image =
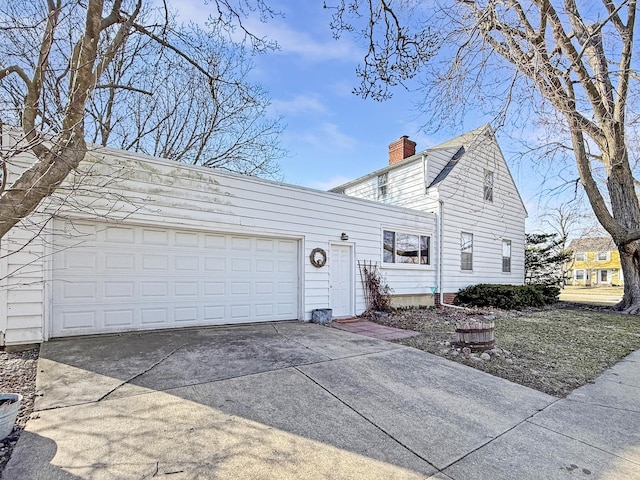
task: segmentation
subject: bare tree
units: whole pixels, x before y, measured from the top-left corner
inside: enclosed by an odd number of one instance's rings
[[[562,250],[566,250],[568,246],[568,242],[570,237],[577,235],[580,228],[589,217],[581,208],[581,206],[575,203],[564,203],[559,206],[550,209],[541,216],[542,221],[557,235],[560,242],[560,246]]]
[[[578,4],[573,0],[462,0],[431,8],[424,6],[418,11],[422,17],[415,20],[415,2],[398,1],[393,8],[382,0],[385,22],[393,23],[408,6],[414,9],[413,21],[394,42],[396,48],[403,49],[404,38],[417,38],[420,32],[438,32],[444,47],[437,56],[420,64],[428,75],[425,105],[437,111],[433,116],[441,119],[439,112],[465,113],[465,106],[478,105],[495,114],[498,123],[503,123],[506,115],[517,115],[523,105],[529,106],[528,116],[536,115],[555,126],[556,135],[566,134],[570,141],[569,148],[576,164],[581,184],[597,219],[612,237],[619,250],[625,279],[624,298],[615,308],[634,315],[640,312],[640,212],[632,161],[627,143],[627,129],[638,113],[630,109],[630,102],[637,100],[638,78],[632,59],[637,4],[635,0],[604,0]],[[374,18],[368,12],[379,2],[373,0],[342,0],[335,15],[357,19],[360,14],[367,22]]]
[[[93,129],[87,127],[87,108],[92,111],[100,139],[107,143],[115,124],[123,122],[126,114],[115,96],[121,91],[136,92],[141,95],[148,95],[144,68],[137,68],[135,54],[153,46],[187,74],[198,77],[198,85],[205,85],[209,92],[208,100],[214,98],[220,86],[245,88],[239,96],[253,102],[251,88],[246,88],[242,75],[231,78],[224,77],[210,43],[202,32],[184,29],[174,24],[165,8],[153,10],[148,0],[89,0],[82,2],[55,0],[36,2],[2,0],[0,4],[0,48],[3,52],[0,79],[4,92],[1,106],[4,112],[19,112],[17,122],[25,133],[19,148],[30,150],[37,159],[32,166],[4,186],[0,194],[0,238],[35,209],[43,199],[51,195],[70,173],[78,168],[88,149],[85,138]],[[255,49],[262,50],[273,47],[267,40],[252,35],[244,28],[243,20],[248,12],[258,10],[263,17],[275,15],[263,0],[215,0],[208,5],[212,13],[209,22],[230,34],[238,28]],[[201,138],[193,144],[203,152],[195,163],[209,164],[217,144]],[[278,127],[250,128],[258,123],[249,121],[244,125],[254,143],[261,133],[276,134]],[[160,134],[157,127],[148,136],[159,144],[170,135],[166,132]],[[192,162],[195,157],[193,150],[175,145],[173,151],[189,152]],[[229,147],[229,162],[237,161],[237,152]],[[144,113],[136,121],[140,123],[138,133],[147,131],[141,122],[145,119]],[[265,108],[258,98],[258,108],[250,111],[259,114]],[[123,56],[124,51],[133,51],[134,57]],[[174,111],[180,115],[179,105],[174,103]],[[151,152],[168,152],[159,147]],[[229,93],[219,99],[228,102]],[[0,163],[5,164],[11,157],[4,157]],[[268,149],[273,137],[263,147]],[[194,136],[207,134],[197,131]]]
[[[564,287],[567,276],[567,271],[573,267],[573,254],[568,250],[569,242],[569,238],[576,235],[579,229],[589,217],[588,215],[583,212],[580,205],[576,203],[563,203],[558,207],[552,208],[542,215],[543,222],[553,231],[557,238],[559,253],[567,254],[565,261],[558,266],[561,271],[560,286]]]
[[[266,111],[270,103],[265,90],[247,80],[252,64],[245,47],[229,39],[221,24],[212,24],[208,33],[192,25],[189,30],[190,43],[197,43],[200,61],[218,80],[213,82],[203,78],[198,69],[160,44],[139,36],[131,41],[118,54],[105,73],[106,83],[95,92],[87,108],[90,121],[87,125],[87,136],[94,143],[148,154],[196,165],[220,168],[244,174],[275,177],[279,173],[276,160],[284,154],[278,143],[282,129],[279,118],[269,118]]]

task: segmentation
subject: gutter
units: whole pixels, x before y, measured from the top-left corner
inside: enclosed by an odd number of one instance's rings
[[[443,247],[444,243],[443,239],[444,225],[443,219],[444,209],[444,203],[442,200],[438,200],[439,203],[438,222],[437,226],[439,247],[438,248],[438,260],[437,283],[440,299],[440,306],[458,309],[464,309],[464,307],[445,303],[444,301],[443,276]]]

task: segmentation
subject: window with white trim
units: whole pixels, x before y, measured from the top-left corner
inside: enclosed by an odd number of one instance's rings
[[[574,254],[575,261],[579,261],[582,262],[586,261],[586,253],[584,252],[578,252]]]
[[[585,278],[585,270],[581,269],[578,269],[574,271],[575,280],[584,280]]]
[[[609,254],[610,255],[608,251],[603,251],[605,252],[597,252],[596,257],[597,260],[600,261],[608,261],[610,258]]]
[[[461,270],[473,270],[473,234],[465,232],[461,232]]]
[[[502,273],[511,273],[511,240],[502,240]]]
[[[486,201],[493,202],[494,173],[492,171],[486,170],[484,172],[484,200]]]
[[[382,199],[382,198],[386,197],[388,189],[388,172],[386,172],[381,174],[377,176],[378,194],[378,199]]]
[[[430,237],[428,236],[388,230],[383,230],[383,263],[392,264],[407,264],[430,265]]]

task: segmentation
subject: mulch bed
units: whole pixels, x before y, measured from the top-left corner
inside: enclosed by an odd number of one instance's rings
[[[33,410],[36,393],[36,374],[39,349],[33,349],[20,352],[10,353],[0,350],[0,392],[7,393],[18,393],[23,396],[15,426],[11,434],[4,439],[0,441],[0,475],[9,459],[12,451]]]

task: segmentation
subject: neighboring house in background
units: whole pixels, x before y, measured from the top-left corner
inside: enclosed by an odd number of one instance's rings
[[[389,166],[330,190],[345,195],[437,214],[438,244],[432,247],[436,252],[437,263],[425,266],[415,258],[403,255],[404,244],[413,232],[396,231],[390,226],[384,228],[384,244],[383,273],[391,273],[396,268],[412,263],[426,275],[434,268],[442,303],[450,303],[461,288],[477,283],[522,284],[524,279],[525,222],[527,212],[492,130],[489,126],[484,126],[418,153],[415,152],[416,144],[405,136],[389,145]],[[419,242],[415,234],[410,241]]]
[[[567,267],[567,285],[625,285],[618,251],[611,237],[595,237],[590,238],[575,239],[571,241],[568,248],[573,252],[573,260]]]

